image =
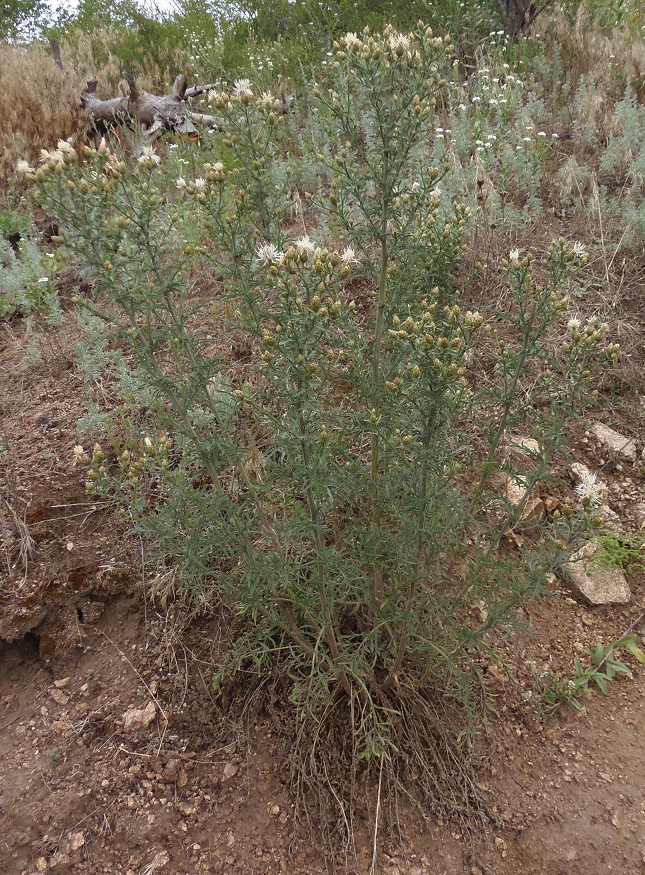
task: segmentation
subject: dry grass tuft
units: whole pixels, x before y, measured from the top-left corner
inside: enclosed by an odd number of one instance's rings
[[[21,158],[36,163],[41,149],[54,149],[58,140],[72,138],[77,141],[83,134],[84,122],[79,100],[80,90],[79,83],[71,70],[61,71],[56,65],[49,51],[37,44],[27,46],[0,44],[0,136],[0,184],[14,178],[16,162]]]
[[[592,21],[587,7],[582,3],[573,24],[563,12],[556,12],[548,20],[546,36],[560,50],[562,67],[567,71],[575,90],[581,77],[593,82],[610,98],[616,99],[622,94],[625,83],[629,84],[641,103],[645,103],[645,41],[633,36],[627,28],[616,29],[609,35],[602,32],[601,28]]]
[[[114,50],[118,45],[119,31],[108,28],[97,28],[88,32],[76,31],[70,39],[61,41],[61,55],[64,66],[73,70],[82,87],[87,81],[96,79],[98,95],[104,99],[120,96],[124,70],[134,75],[140,87],[155,93],[167,93],[177,74],[182,73],[188,76],[192,73],[189,52],[177,46],[156,45],[153,50],[139,57],[133,56],[132,51],[120,54]]]

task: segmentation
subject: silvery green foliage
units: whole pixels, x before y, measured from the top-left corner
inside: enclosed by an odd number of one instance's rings
[[[0,236],[0,318],[6,318],[16,314],[27,315],[32,309],[41,312],[52,321],[60,319],[60,309],[54,283],[49,274],[50,269],[37,243],[28,237],[21,240],[18,256],[8,241]]]

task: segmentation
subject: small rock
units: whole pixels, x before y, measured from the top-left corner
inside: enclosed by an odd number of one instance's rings
[[[563,576],[564,580],[574,593],[592,605],[615,604],[627,604],[631,598],[631,592],[623,573],[618,569],[608,569],[598,564],[594,564],[590,561],[600,548],[596,542],[590,542],[572,555],[570,561],[563,566]]]
[[[47,860],[43,857],[39,857],[36,862],[36,869],[40,872],[46,872],[49,867]]]
[[[139,709],[133,708],[129,709],[124,713],[123,718],[124,730],[127,732],[133,732],[147,727],[154,719],[156,715],[156,704],[151,700],[143,709]]]
[[[533,458],[538,456],[541,450],[539,442],[532,438],[517,436],[512,436],[506,440],[506,448],[509,453],[514,453],[524,458]]]
[[[49,860],[49,865],[52,870],[63,871],[69,867],[70,863],[70,859],[68,855],[58,851],[56,851]]]
[[[163,779],[167,781],[173,781],[176,779],[180,769],[181,764],[178,759],[170,759],[168,761],[163,769],[162,774]]]
[[[68,686],[70,680],[69,676],[65,678],[59,679],[54,681],[54,686],[58,689],[63,689]]]
[[[197,811],[197,804],[193,802],[182,801],[178,804],[177,809],[179,813],[186,817],[194,815]]]
[[[530,495],[527,500],[522,513],[521,520],[536,523],[544,516],[544,505],[541,498],[536,495]],[[505,490],[507,499],[511,504],[515,506],[519,505],[525,495],[526,487],[516,479],[510,476],[507,478]]]
[[[239,766],[233,763],[228,762],[224,767],[222,776],[222,780],[226,781],[231,779],[239,770]]]
[[[645,528],[645,502],[638,502],[634,508],[634,517],[639,529]]]
[[[69,837],[69,847],[71,853],[75,852],[85,845],[85,840],[83,832],[78,832],[76,833],[71,833]]]
[[[152,875],[156,870],[164,867],[170,861],[170,855],[165,851],[159,851],[154,857],[144,868],[146,875]]]
[[[49,692],[51,697],[58,705],[64,706],[68,704],[69,700],[69,696],[65,694],[62,690],[54,689]]]
[[[593,424],[593,430],[597,438],[609,449],[613,452],[632,462],[636,461],[637,452],[636,445],[634,440],[626,437],[607,426],[598,422]]]

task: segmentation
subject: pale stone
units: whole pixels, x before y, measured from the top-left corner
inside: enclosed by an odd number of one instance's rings
[[[71,833],[69,837],[69,847],[71,852],[79,851],[78,850],[85,845],[85,840],[83,832],[79,832],[75,833]]]
[[[124,730],[127,732],[133,732],[146,727],[153,721],[156,715],[156,704],[151,700],[143,709],[132,708],[125,712],[123,716]]]
[[[608,449],[629,461],[636,462],[637,450],[635,440],[626,437],[602,423],[597,422],[593,424],[593,431],[596,436]]]
[[[54,686],[58,689],[63,689],[68,686],[70,680],[69,676],[64,678],[60,679],[54,681]]]
[[[590,560],[599,549],[599,545],[591,541],[571,556],[571,560],[563,566],[563,578],[574,593],[592,605],[615,604],[624,604],[629,602],[631,598],[631,592],[623,573],[618,569],[608,569],[599,564],[592,564]]]
[[[638,502],[635,506],[634,511],[634,515],[636,523],[641,531],[645,526],[645,502]]]
[[[68,704],[69,700],[69,696],[65,694],[62,690],[54,689],[49,692],[51,697],[58,705],[64,706]]]
[[[506,442],[506,448],[511,453],[515,453],[526,458],[537,457],[541,451],[541,447],[538,441],[532,438],[519,436],[510,436]]]
[[[522,512],[521,520],[536,523],[540,521],[544,515],[544,505],[542,499],[537,495],[530,495],[527,500]],[[505,489],[507,500],[513,505],[518,507],[525,495],[526,487],[515,478],[508,476]]]
[[[239,768],[236,764],[232,763],[228,763],[224,766],[223,773],[223,780],[228,780],[232,778],[238,772]]]

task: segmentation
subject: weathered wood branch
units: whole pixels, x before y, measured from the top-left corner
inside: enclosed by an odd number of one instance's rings
[[[81,103],[87,110],[98,133],[104,134],[111,127],[119,126],[140,127],[147,142],[152,142],[168,131],[190,136],[198,134],[195,121],[209,127],[218,128],[218,120],[207,114],[190,112],[185,101],[191,97],[198,96],[208,90],[209,86],[198,86],[188,89],[186,79],[183,75],[177,76],[169,93],[163,96],[158,96],[140,88],[131,74],[123,73],[129,90],[124,90],[124,96],[101,101],[96,92],[97,81],[89,81],[81,96]]]

